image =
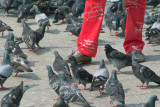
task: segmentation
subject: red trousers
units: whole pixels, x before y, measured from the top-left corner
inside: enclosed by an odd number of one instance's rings
[[[84,15],[84,18],[82,27],[81,32],[77,40],[77,51],[78,51],[86,55],[91,57],[95,57],[97,52],[98,43],[98,39],[102,23],[103,19],[104,12],[106,0],[86,0]],[[133,50],[142,50],[144,46],[144,42],[142,40],[142,31],[144,19],[145,9],[146,4],[146,0],[125,0],[125,7],[127,11],[127,16],[126,31],[125,40],[123,45],[125,49],[126,53],[127,53]]]

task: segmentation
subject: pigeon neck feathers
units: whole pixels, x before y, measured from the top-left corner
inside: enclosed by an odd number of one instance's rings
[[[10,63],[10,60],[9,55],[7,51],[5,51],[4,54],[2,64]]]
[[[112,79],[117,80],[116,70],[113,70],[112,73]]]
[[[67,82],[65,75],[60,73],[61,76],[60,81],[62,84],[66,82]]]
[[[98,68],[104,68],[105,66],[105,65],[103,58],[100,62],[100,67]]]

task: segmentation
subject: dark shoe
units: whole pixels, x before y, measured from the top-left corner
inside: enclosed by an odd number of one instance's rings
[[[144,62],[145,60],[145,55],[141,52],[137,50],[135,50],[131,51],[131,52],[126,55],[128,55],[132,57],[133,56],[135,56],[137,61],[140,63],[140,62]]]
[[[82,64],[90,63],[92,61],[92,57],[87,56],[78,51],[77,51],[73,53],[67,57],[67,62],[70,63],[69,56],[73,55],[76,59],[77,63],[82,63],[80,64],[84,63]]]

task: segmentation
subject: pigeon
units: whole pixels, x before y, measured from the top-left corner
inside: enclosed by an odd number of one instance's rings
[[[146,66],[140,64],[136,61],[134,55],[132,58],[132,67],[133,73],[142,83],[143,84],[136,87],[142,87],[142,89],[147,89],[149,84],[149,82],[154,82],[158,84],[160,84],[160,78],[156,73]],[[146,83],[146,84],[145,88],[144,85],[143,87],[144,83]]]
[[[145,33],[148,38],[147,40],[151,39],[149,38],[155,36],[156,34],[160,34],[160,17],[158,18],[157,19],[155,23],[154,21],[154,24],[148,28],[147,29]]]
[[[126,24],[127,13],[126,10],[125,10],[123,5],[122,2],[119,2],[118,5],[118,9],[115,13],[116,23],[116,30],[120,30],[119,29],[120,26],[122,30],[122,35],[125,36],[125,32]],[[116,31],[115,33],[117,33]]]
[[[40,46],[39,45],[40,40],[42,40],[44,36],[45,32],[45,29],[47,25],[47,21],[43,21],[38,29],[34,31],[26,24],[24,20],[21,20],[23,25],[22,39],[25,43],[26,44],[29,51],[33,51],[31,50],[35,49],[35,43],[40,49],[44,49]]]
[[[82,67],[78,64],[75,57],[74,56],[70,56],[69,59],[71,63],[71,65],[72,73],[74,77],[78,82],[79,84],[83,84],[84,86],[84,88],[80,90],[85,90],[85,88],[87,83],[91,83],[93,78],[93,75],[88,72]]]
[[[105,23],[108,27],[110,31],[110,36],[112,36],[112,30],[117,30],[116,23],[116,18],[115,13],[112,12],[110,8],[108,8],[106,13],[104,17]]]
[[[2,38],[3,36],[3,32],[7,30],[8,31],[13,31],[13,29],[10,29],[12,28],[0,20],[0,32],[2,32]]]
[[[63,99],[62,98],[58,98],[60,99],[52,106],[55,107],[69,107],[69,105],[65,103]]]
[[[110,44],[106,44],[105,47],[105,53],[107,58],[113,65],[113,66],[117,68],[117,74],[121,72],[119,71],[122,67],[123,68],[127,66],[131,66],[132,60],[130,59],[133,59],[129,56],[120,52],[117,50],[113,48],[112,48]]]
[[[69,7],[67,6],[59,6],[61,7],[57,7],[59,8],[55,10],[55,13],[53,23],[57,23],[59,20],[63,20],[62,21],[64,24],[64,20],[67,15],[68,13],[69,15]]]
[[[43,47],[39,46],[39,42],[43,39],[45,33],[45,29],[48,24],[48,20],[44,20],[40,23],[40,27],[36,30],[34,32],[36,37],[35,38],[35,44],[39,47],[37,48],[43,49]]]
[[[111,99],[110,103],[112,104],[112,102],[116,103],[117,107],[125,107],[125,96],[122,84],[118,81],[116,73],[116,70],[112,70],[112,74],[107,84],[106,85],[106,89],[105,87],[106,92],[106,96],[107,94]]]
[[[14,34],[12,33],[11,32],[8,36],[4,46],[5,50],[8,51],[9,54],[19,55],[17,56],[27,59],[27,55],[23,53],[23,52],[19,46],[14,40]]]
[[[22,19],[27,20],[28,15],[29,17],[30,11],[30,10],[35,3],[36,5],[36,2],[30,3],[32,4],[28,4],[24,1],[26,0],[24,0],[22,6],[21,4],[18,8],[17,19],[18,24],[19,22],[20,24]]]
[[[65,18],[66,20],[67,25],[68,24],[72,24],[76,22],[81,22],[82,23],[80,20],[71,14],[67,14]]]
[[[143,107],[155,107],[155,103],[158,99],[159,100],[157,96],[158,95],[151,95],[148,101]]]
[[[72,7],[72,12],[73,16],[77,17],[82,16],[80,15],[84,12],[85,4],[85,0],[76,0]]]
[[[149,40],[147,41],[149,41],[148,44],[158,44],[159,46],[160,42],[160,34],[156,34],[155,36],[150,36]]]
[[[98,87],[99,89],[100,94],[104,93],[102,92],[104,88],[104,84],[106,83],[109,77],[109,73],[107,68],[106,67],[103,59],[101,59],[100,62],[100,66],[98,70],[94,73],[91,86],[90,89],[91,92],[93,89],[93,88]],[[102,86],[102,91],[100,90],[100,86]]]
[[[4,51],[3,60],[1,64],[0,65],[0,86],[1,86],[0,90],[4,90],[9,89],[4,87],[3,86],[4,82],[8,79],[7,78],[11,76],[13,71],[13,66],[12,68],[11,64],[8,52],[5,50]]]
[[[155,7],[159,4],[160,4],[160,0],[147,0],[147,5],[153,6],[152,12],[153,11]]]
[[[154,23],[157,19],[157,18],[151,15],[146,11],[145,12],[144,22],[146,25],[150,25]]]
[[[1,0],[0,2],[1,6],[4,10],[4,15],[7,11],[7,17],[8,15],[8,11],[11,7],[12,3],[13,5],[14,0]],[[4,16],[6,16],[5,14]]]
[[[51,26],[49,20],[49,19],[44,12],[43,14],[36,5],[32,5],[34,6],[29,10],[32,11],[34,10],[36,14],[35,16],[35,20],[39,25],[40,26],[43,21],[49,22],[47,24],[48,31],[49,30],[49,26]]]
[[[56,95],[59,95],[60,81],[60,76],[55,74],[52,69],[51,66],[47,65],[46,68],[48,71],[49,84],[52,89],[58,94]],[[57,100],[60,98],[57,98],[53,100]]]
[[[34,31],[24,22],[26,21],[22,20],[21,21],[23,25],[23,29],[22,36],[23,43],[24,41],[29,51],[33,51],[31,50],[35,49],[36,33],[35,35]]]
[[[53,69],[59,73],[60,72],[64,72],[68,77],[72,77],[70,71],[70,69],[67,62],[59,55],[58,51],[54,51],[55,59],[53,63]]]
[[[34,71],[30,68],[29,61],[28,60],[22,57],[17,56],[19,55],[10,54],[9,57],[10,55],[11,64],[14,69],[14,72],[17,74],[11,76],[17,77],[15,76],[17,76],[19,72],[32,72]]]
[[[1,107],[19,107],[21,99],[22,99],[24,93],[29,87],[27,86],[23,86],[23,82],[22,80],[21,84],[14,89],[3,97],[1,101]]]
[[[82,23],[80,22],[75,22],[71,24],[68,24],[66,30],[70,32],[77,37],[78,37],[81,31],[82,25]]]
[[[65,19],[66,19],[67,25],[67,26],[66,30],[72,33],[71,36],[72,34],[75,35],[77,37],[78,37],[81,31],[82,26],[82,22],[77,18],[70,14],[68,14]]]
[[[92,107],[90,105],[82,95],[78,89],[73,85],[67,82],[67,80],[65,76],[64,72],[60,72],[60,82],[59,97],[65,100],[63,101],[67,104],[71,102],[77,105],[88,107]]]

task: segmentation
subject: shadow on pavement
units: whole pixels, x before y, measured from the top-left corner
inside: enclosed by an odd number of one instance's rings
[[[22,74],[18,73],[20,74],[16,77],[15,76],[15,78],[19,77],[17,78],[25,78],[33,80],[41,80],[38,76],[33,73],[26,73]]]
[[[160,55],[147,55],[145,56],[146,58],[147,63],[149,61],[160,61]]]

